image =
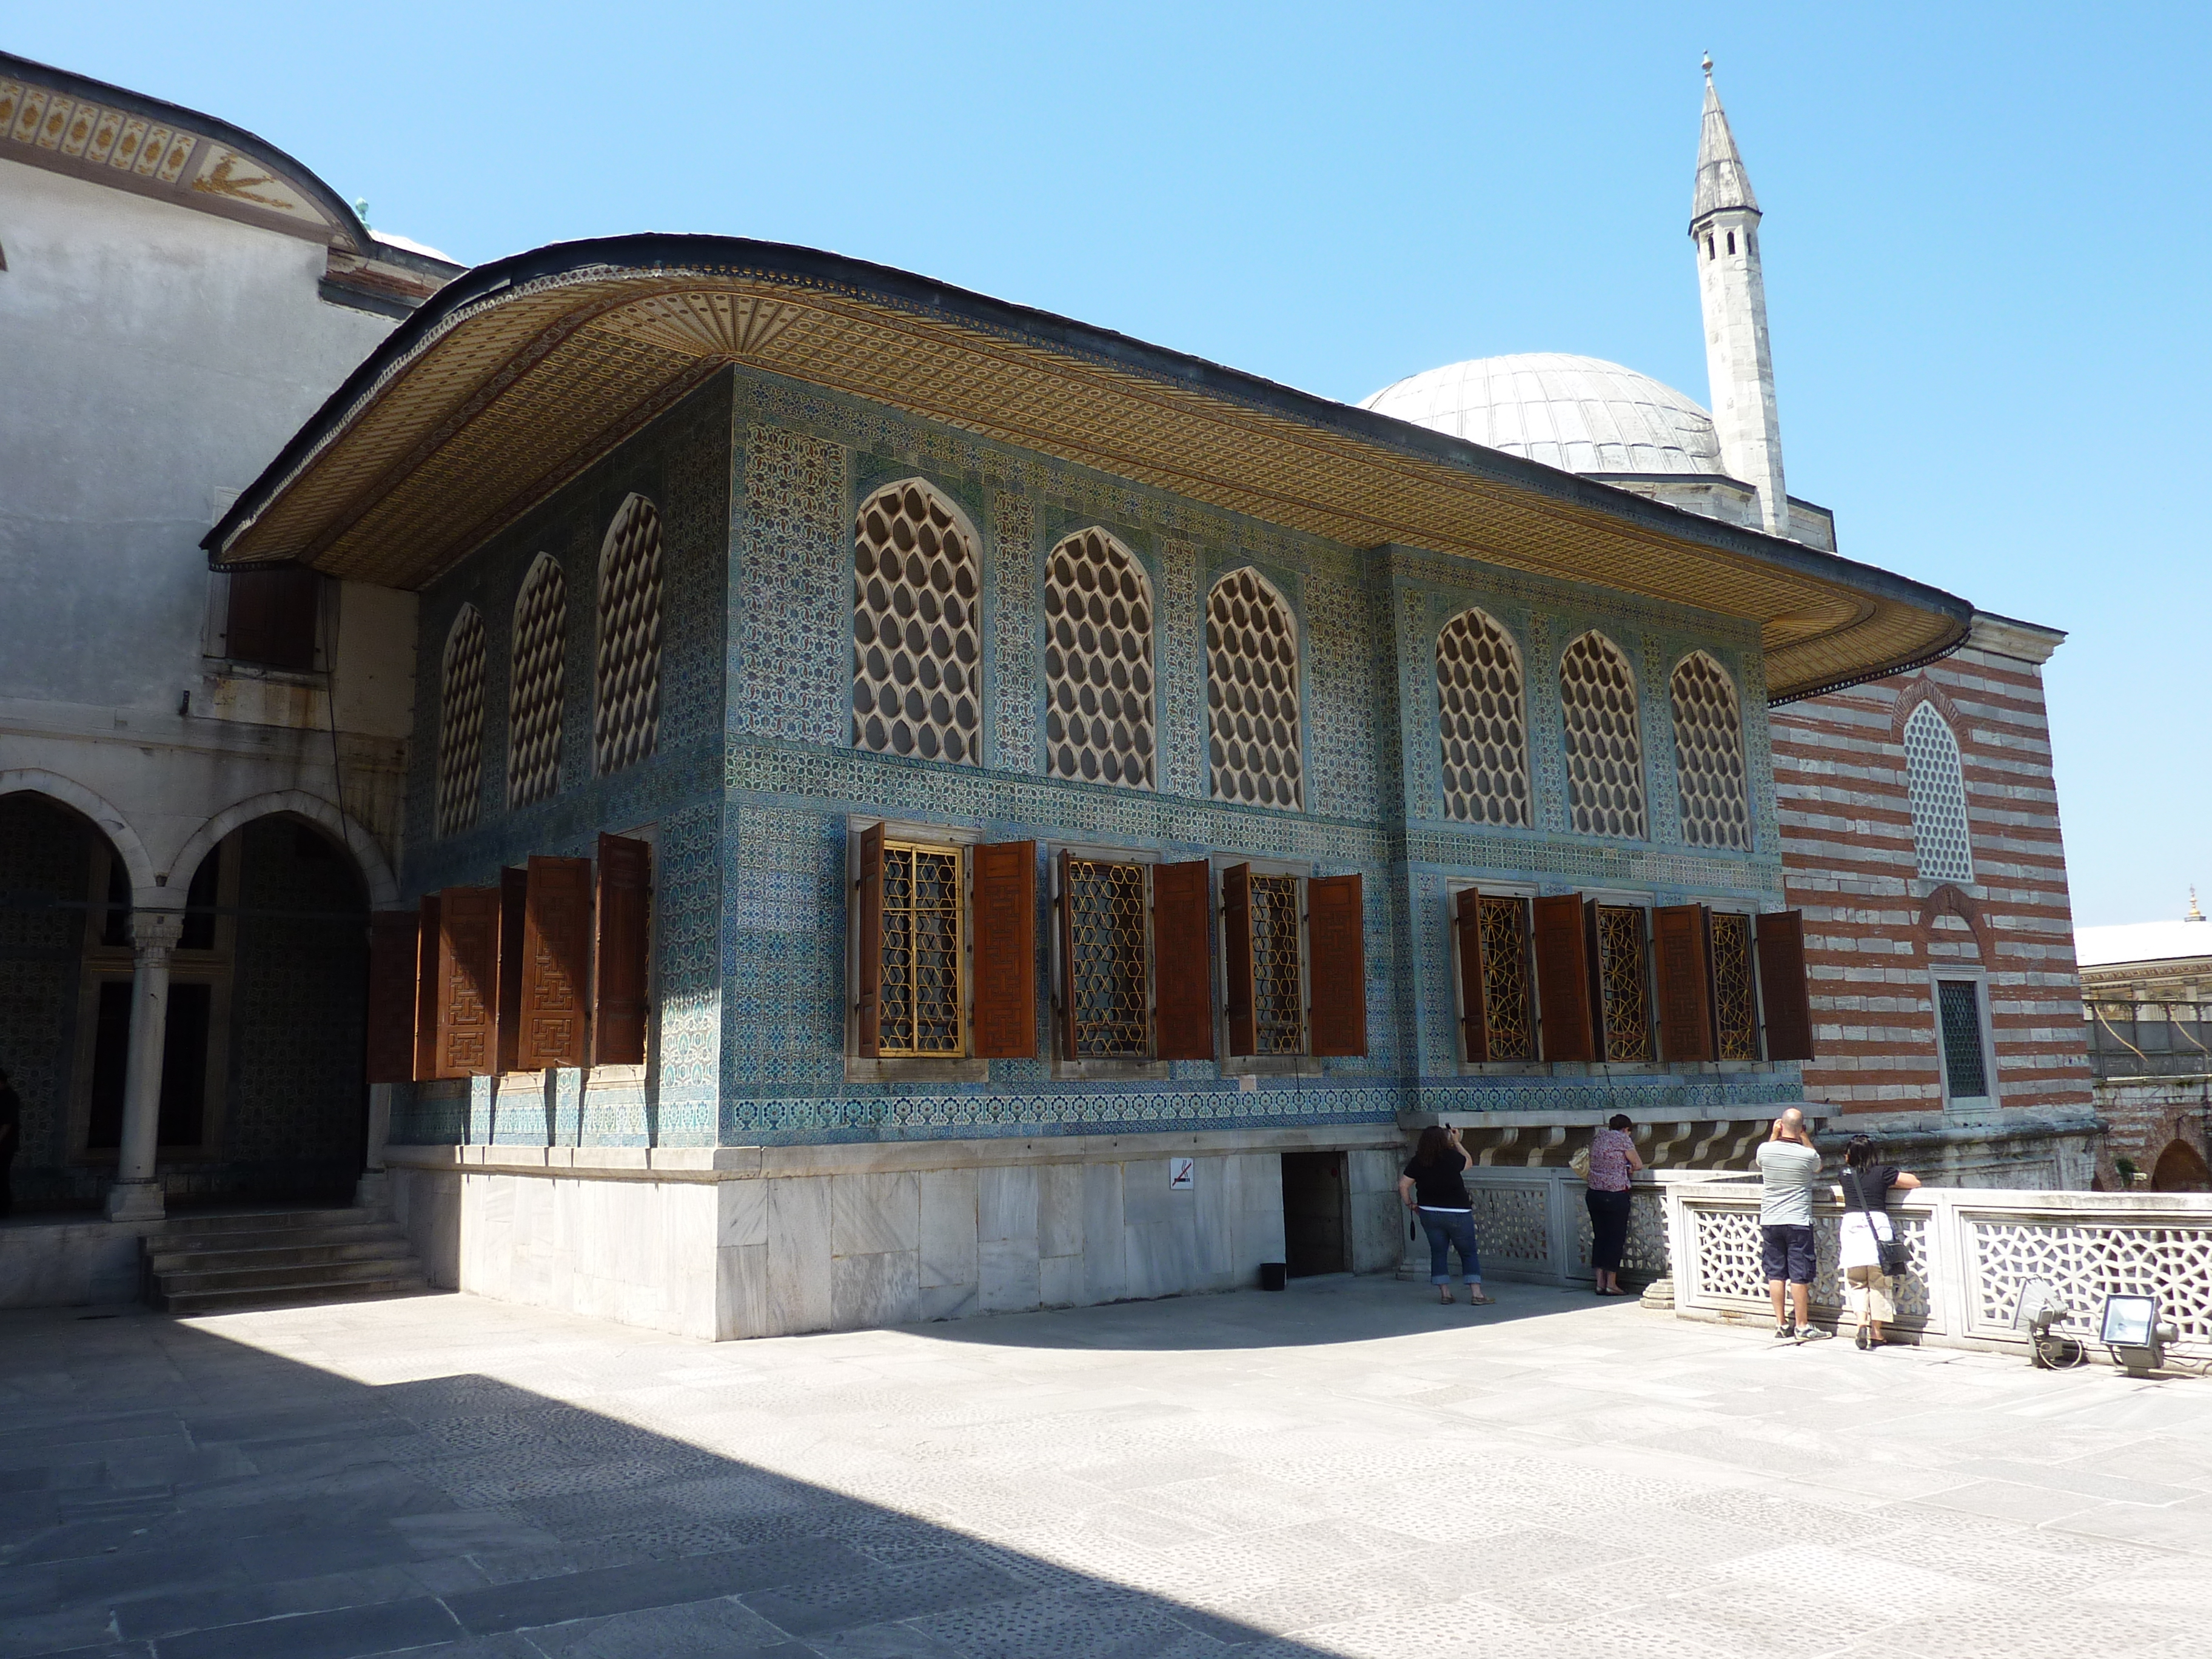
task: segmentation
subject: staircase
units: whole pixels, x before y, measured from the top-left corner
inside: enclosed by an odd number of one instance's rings
[[[380,1212],[358,1208],[250,1212],[175,1217],[144,1239],[148,1302],[157,1310],[183,1316],[287,1304],[320,1303],[426,1292],[431,1287],[400,1228]]]

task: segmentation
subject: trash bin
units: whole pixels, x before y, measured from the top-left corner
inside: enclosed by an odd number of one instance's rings
[[[1280,1291],[1285,1289],[1285,1266],[1284,1262],[1262,1262],[1260,1267],[1260,1285],[1262,1291]]]

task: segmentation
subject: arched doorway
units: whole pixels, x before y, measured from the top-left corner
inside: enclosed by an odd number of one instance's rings
[[[2160,1153],[2152,1171],[2152,1190],[2162,1192],[2212,1192],[2212,1169],[2200,1152],[2186,1140],[2176,1137]]]

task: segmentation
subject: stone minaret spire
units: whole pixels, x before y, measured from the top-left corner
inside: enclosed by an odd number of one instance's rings
[[[1711,78],[1708,56],[1700,146],[1690,233],[1696,250],[1707,347],[1711,406],[1727,473],[1757,489],[1762,526],[1771,535],[1789,536],[1790,519],[1757,230],[1761,214]]]

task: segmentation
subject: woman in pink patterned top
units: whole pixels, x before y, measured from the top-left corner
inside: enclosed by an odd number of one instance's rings
[[[1585,1200],[1592,1226],[1595,1293],[1601,1296],[1623,1295],[1618,1277],[1626,1244],[1631,1204],[1630,1188],[1632,1175],[1645,1167],[1633,1144],[1632,1121],[1625,1114],[1616,1114],[1594,1135],[1589,1152]]]

